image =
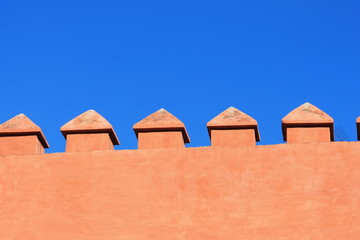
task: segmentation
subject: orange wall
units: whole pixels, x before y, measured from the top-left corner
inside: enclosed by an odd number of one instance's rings
[[[76,153],[61,153],[0,157],[0,239],[9,240],[141,240],[190,240],[289,239],[317,240],[360,239],[360,142],[329,142],[308,144],[286,144],[246,147],[208,147],[169,149],[112,150]]]

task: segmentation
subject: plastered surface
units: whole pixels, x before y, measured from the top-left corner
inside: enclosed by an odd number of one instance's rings
[[[207,147],[172,149],[116,150],[75,153],[61,153],[18,156],[0,156],[0,239],[9,240],[62,240],[66,239],[89,240],[169,240],[242,239],[271,240],[288,239],[317,240],[360,239],[360,142],[330,142],[313,144],[287,144],[247,147]]]

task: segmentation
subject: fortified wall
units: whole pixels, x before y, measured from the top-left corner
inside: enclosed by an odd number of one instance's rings
[[[114,150],[114,146],[120,143],[110,123],[93,110],[87,111],[61,127],[61,131],[66,139],[66,152],[45,154],[44,149],[50,147],[40,128],[24,115],[19,115],[0,125],[0,240],[195,240],[282,239],[311,240],[360,239],[360,142],[334,142],[333,119],[315,106],[305,102],[282,119],[283,136],[286,143],[275,145],[255,145],[261,139],[256,120],[236,109],[231,107],[207,123],[211,146],[206,147],[184,148],[190,139],[183,122],[162,108],[133,126],[138,142],[138,150]],[[358,139],[360,135],[360,117],[357,121]]]

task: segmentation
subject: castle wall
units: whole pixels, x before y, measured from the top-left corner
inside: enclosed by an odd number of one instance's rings
[[[278,239],[360,239],[360,142],[329,142],[325,143],[286,144],[246,147],[209,147],[166,149],[112,150],[87,152],[0,156],[0,239],[30,240],[41,239],[63,240],[68,239],[94,240],[105,239],[109,240],[128,239],[136,240],[155,239],[198,239]]]

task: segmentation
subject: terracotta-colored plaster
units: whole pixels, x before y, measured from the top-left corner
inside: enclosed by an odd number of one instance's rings
[[[284,141],[288,141],[289,138],[291,138],[293,143],[297,139],[301,142],[308,141],[312,139],[315,141],[319,140],[322,141],[326,139],[330,139],[327,141],[333,141],[334,139],[333,126],[334,120],[327,114],[318,108],[313,105],[309,103],[305,103],[298,107],[285,116],[282,120],[282,126]],[[328,129],[328,131],[321,130],[317,130],[317,128],[324,128],[324,127]],[[321,136],[320,132],[323,134],[327,133],[330,136]],[[297,136],[289,136],[289,134],[294,134]],[[287,130],[292,127],[291,131]],[[316,131],[313,134],[312,131]],[[301,139],[302,136],[305,139]]]
[[[256,144],[255,134],[255,130],[253,129],[214,129],[212,130],[211,131],[211,145],[214,146],[255,146]]]
[[[178,119],[170,113],[164,109],[161,109],[156,112],[150,115],[134,125],[133,128],[135,133],[138,138],[138,144],[139,148],[150,148],[150,146],[156,148],[177,147],[184,146],[184,143],[189,143],[190,139],[187,132],[184,124]],[[182,139],[180,145],[178,136],[175,132],[181,133]],[[142,137],[140,137],[140,133],[152,133],[150,134],[142,134]],[[152,136],[155,139],[151,139]]]
[[[166,131],[162,132],[139,132],[138,135],[138,148],[141,149],[162,148],[181,148],[185,147],[182,133],[179,131]]]
[[[82,133],[80,134],[68,134],[67,137],[66,152],[78,152],[87,151],[108,150],[113,150],[114,146],[110,138],[108,133]]]
[[[224,111],[207,123],[207,126],[211,141],[212,146],[251,146],[255,145],[255,141],[260,141],[259,133],[257,125],[257,121],[248,115],[233,107],[230,107]]]
[[[76,152],[81,151],[85,151],[104,150],[113,149],[114,145],[119,145],[120,143],[112,126],[109,122],[94,110],[90,110],[86,112],[73,119],[61,127],[61,131],[64,136],[67,140],[66,145],[66,151]],[[111,144],[109,147],[109,143]]]
[[[359,139],[360,141],[360,118],[359,116],[356,120],[357,130],[358,141]]]
[[[328,143],[285,144],[250,147],[207,147],[172,149],[153,149],[44,154],[38,155],[0,157],[0,239],[19,240],[62,240],[66,239],[95,240],[103,239],[110,240],[167,240],[171,239],[182,240],[194,239],[199,240],[237,240],[241,239],[254,240],[319,240],[360,239],[360,162],[360,142],[326,142]]]
[[[330,136],[330,131],[329,127],[288,127],[287,130],[287,136],[288,134],[287,141],[289,143],[306,143],[327,142],[331,141]]]
[[[35,135],[28,135],[24,136],[1,136],[0,139],[0,155],[18,155],[37,154],[44,153],[44,148],[38,139],[39,138]]]
[[[49,146],[41,129],[26,116],[24,114],[20,114],[0,125],[0,154],[36,154],[44,152],[44,148],[48,148]]]

